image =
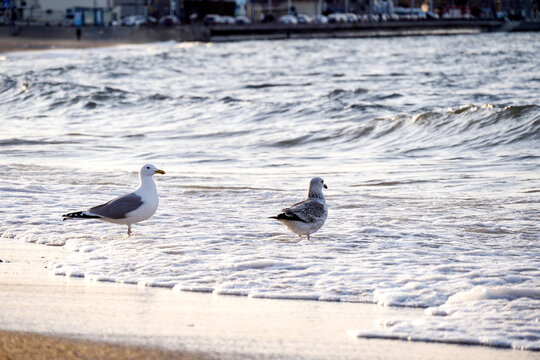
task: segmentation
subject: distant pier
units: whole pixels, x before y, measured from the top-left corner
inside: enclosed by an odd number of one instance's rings
[[[499,31],[506,22],[498,21],[443,21],[423,21],[399,21],[356,23],[320,24],[300,24],[296,25],[278,24],[254,24],[238,26],[215,25],[209,28],[209,34],[211,41],[228,41],[254,39],[316,38],[343,38],[366,37],[377,37],[423,35],[443,35]]]

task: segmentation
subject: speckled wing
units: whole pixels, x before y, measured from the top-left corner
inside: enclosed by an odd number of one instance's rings
[[[125,218],[128,213],[135,210],[140,207],[143,203],[142,198],[134,193],[130,193],[130,194],[114,199],[104,204],[93,207],[88,210],[89,213],[95,214],[106,218],[115,219],[120,219]]]
[[[308,223],[316,221],[323,217],[325,213],[325,208],[324,204],[318,201],[310,199],[307,199],[288,208],[282,210],[285,215],[290,218],[298,218],[298,220]]]

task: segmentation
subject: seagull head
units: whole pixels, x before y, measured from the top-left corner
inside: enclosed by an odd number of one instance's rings
[[[308,197],[321,197],[323,188],[326,189],[328,188],[323,179],[319,177],[315,177],[310,181]]]
[[[140,175],[143,176],[152,176],[157,173],[160,174],[165,174],[165,171],[158,169],[153,165],[151,164],[146,164],[141,168],[140,173]]]

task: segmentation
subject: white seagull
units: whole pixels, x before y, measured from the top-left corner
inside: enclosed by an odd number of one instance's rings
[[[159,199],[154,181],[153,182],[152,176],[157,173],[165,175],[165,171],[158,169],[153,164],[145,164],[140,171],[140,186],[133,192],[112,200],[104,204],[93,207],[87,210],[69,213],[62,215],[63,220],[72,219],[96,219],[112,223],[127,225],[128,229],[127,234],[131,236],[131,225],[145,220],[153,216],[157,209],[159,204]]]
[[[312,179],[309,186],[308,197],[303,201],[295,204],[288,208],[282,209],[282,213],[272,217],[285,225],[293,232],[300,236],[307,235],[307,239],[310,240],[310,234],[314,233],[322,227],[326,220],[328,213],[326,202],[323,194],[322,189],[328,189],[322,178],[317,177]]]

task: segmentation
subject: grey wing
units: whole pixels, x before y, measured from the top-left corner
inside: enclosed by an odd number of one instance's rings
[[[308,199],[306,199],[302,201],[294,204],[291,206],[287,208],[285,208],[280,211],[285,212],[286,212],[296,208],[304,204],[305,203],[311,201]]]
[[[317,220],[324,216],[325,211],[325,207],[321,202],[308,199],[296,204],[289,208],[282,210],[287,214],[293,214],[297,216],[304,221],[309,223]]]
[[[121,219],[126,217],[126,214],[140,207],[143,203],[141,197],[133,193],[131,193],[126,195],[112,200],[104,204],[93,207],[88,210],[90,212],[94,214],[113,219]]]

